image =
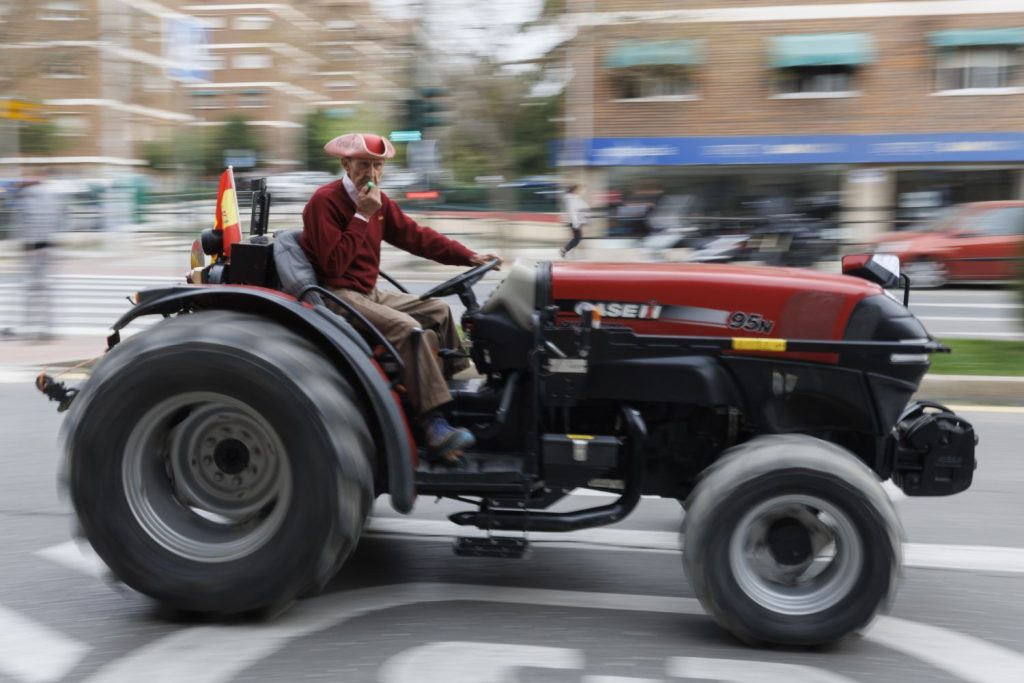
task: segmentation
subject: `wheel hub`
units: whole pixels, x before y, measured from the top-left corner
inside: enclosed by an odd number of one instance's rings
[[[728,552],[731,571],[740,590],[752,600],[766,609],[785,615],[808,615],[827,609],[848,596],[856,583],[864,555],[863,542],[848,514],[829,501],[811,495],[785,494],[761,502],[743,516],[731,535]]]
[[[771,524],[766,533],[766,543],[773,559],[781,565],[791,566],[803,564],[812,553],[811,535],[808,529],[795,518],[783,518]]]
[[[167,399],[148,410],[132,430],[126,443],[123,478],[126,498],[136,520],[149,536],[175,554],[202,562],[224,562],[246,556],[270,540],[280,527],[291,501],[291,472],[284,446],[270,422],[245,402],[219,393],[194,392]]]

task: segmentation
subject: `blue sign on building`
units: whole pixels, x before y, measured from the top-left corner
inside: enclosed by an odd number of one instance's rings
[[[1024,132],[966,133],[858,135],[610,138],[565,141],[558,159],[559,165],[623,166],[782,164],[859,164],[953,162],[1024,162]]]

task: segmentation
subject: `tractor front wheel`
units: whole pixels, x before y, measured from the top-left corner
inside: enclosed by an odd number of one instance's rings
[[[699,600],[719,624],[747,643],[807,646],[833,642],[866,625],[893,594],[901,560],[901,528],[891,502],[872,471],[849,452],[833,444],[803,435],[760,436],[731,450],[715,463],[690,496],[683,527],[684,565]]]

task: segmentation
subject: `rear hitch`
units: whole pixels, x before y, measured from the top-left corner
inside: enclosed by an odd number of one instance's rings
[[[63,383],[44,373],[40,373],[37,377],[35,383],[37,389],[49,398],[49,400],[58,402],[58,412],[64,412],[69,408],[71,403],[79,392],[79,388],[69,388]]]

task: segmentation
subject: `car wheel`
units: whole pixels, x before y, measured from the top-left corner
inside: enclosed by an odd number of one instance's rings
[[[929,289],[942,287],[948,283],[949,279],[948,270],[945,265],[936,260],[924,258],[911,261],[904,265],[902,269],[909,279],[911,287],[917,289]]]
[[[278,325],[253,316],[223,312],[202,312],[165,320],[117,345],[104,357],[72,406],[71,431],[67,437],[69,489],[84,535],[119,580],[171,609],[227,615],[245,612],[275,613],[301,595],[319,591],[353,550],[372,501],[371,438],[350,385],[307,341]]]
[[[901,559],[901,530],[895,510],[873,472],[848,451],[828,442],[801,435],[761,436],[730,450],[697,485],[689,500],[683,525],[684,566],[700,602],[719,624],[746,643],[809,646],[833,642],[866,625],[894,593]]]

